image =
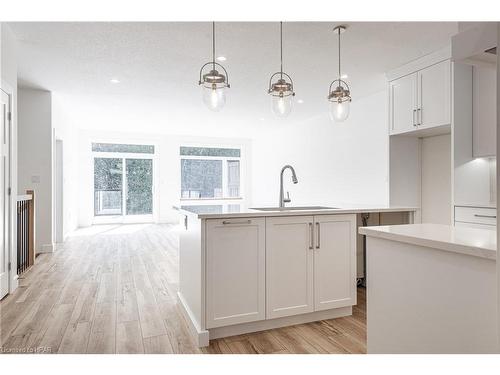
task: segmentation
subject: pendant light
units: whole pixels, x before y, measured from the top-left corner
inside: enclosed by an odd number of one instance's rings
[[[340,34],[346,30],[346,26],[341,25],[336,27],[332,30],[337,33],[338,37],[338,78],[331,83],[329,89],[328,100],[330,103],[330,116],[333,121],[340,122],[346,120],[349,115],[349,108],[351,100],[349,85],[343,80],[341,78],[341,65]],[[335,86],[334,90],[331,89]]]
[[[269,82],[268,92],[271,96],[272,102],[272,111],[276,116],[285,117],[291,112],[292,103],[292,99],[295,94],[293,90],[293,82],[290,76],[283,71],[283,41],[282,22],[280,22],[280,71],[271,75]],[[277,78],[275,82],[272,80]]]
[[[230,88],[227,71],[223,66],[215,61],[215,22],[212,22],[212,61],[206,63],[201,67],[199,77],[199,84],[202,88],[203,101],[208,108],[213,111],[219,111],[224,107],[226,100],[226,96],[225,94],[226,88]],[[217,67],[222,69],[223,73],[218,71]]]

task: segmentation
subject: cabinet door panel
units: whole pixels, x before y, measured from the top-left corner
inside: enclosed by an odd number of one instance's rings
[[[313,259],[312,240],[313,216],[297,216],[295,217],[282,217],[266,218],[266,281],[267,299],[266,308],[267,312],[266,317],[269,319],[311,312],[313,311]]]
[[[355,215],[319,215],[314,217],[317,240],[315,244],[314,257],[314,299],[315,311],[356,305],[356,219]]]
[[[450,111],[451,99],[451,62],[447,60],[418,71],[418,107],[420,111],[418,114],[418,119],[419,126],[427,128],[449,124],[451,123],[451,115]]]
[[[261,320],[265,319],[265,218],[251,219],[207,220],[206,229],[206,327],[211,328]]]
[[[415,110],[417,106],[416,96],[417,88],[417,74],[413,73],[390,82],[390,104],[391,112],[390,116],[391,122],[391,133],[398,133],[415,130],[416,115]]]

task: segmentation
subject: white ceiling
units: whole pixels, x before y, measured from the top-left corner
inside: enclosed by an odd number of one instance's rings
[[[116,23],[9,23],[19,42],[19,78],[22,85],[33,86],[85,99],[100,98],[108,102],[141,108],[147,103],[162,106],[162,110],[178,114],[190,111],[202,111],[200,92],[197,83],[200,66],[211,58],[211,24],[206,22],[177,23],[173,22],[149,23]],[[353,100],[384,89],[386,71],[445,46],[457,31],[457,23],[429,22],[379,23],[347,22],[348,30],[342,36],[342,58],[343,72],[348,74]],[[279,69],[279,23],[257,22],[217,23],[217,54],[227,57],[226,65],[231,85],[224,113],[256,119],[270,118],[269,99],[266,93],[269,75]],[[337,41],[332,29],[336,22],[284,22],[284,70],[293,77],[298,100],[302,99],[305,103],[294,107],[294,119],[303,119],[324,108],[329,84],[337,75]],[[113,85],[108,81],[116,77],[122,83]]]

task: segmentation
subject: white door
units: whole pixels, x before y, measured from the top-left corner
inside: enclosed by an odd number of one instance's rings
[[[265,320],[265,218],[253,218],[249,219],[235,218],[236,219],[212,220],[207,220],[206,229],[206,328],[212,328],[261,320]]]
[[[8,190],[9,190],[10,170],[9,171],[10,157],[9,149],[10,141],[10,97],[4,91],[0,90],[1,97],[0,102],[0,159],[0,189],[1,193],[0,200],[0,286],[0,298],[3,298],[9,291],[9,237],[9,216],[10,202]]]
[[[266,218],[266,312],[266,318],[268,319],[300,314],[313,311],[313,216],[295,216],[293,217],[276,217]]]
[[[314,307],[315,311],[351,306],[356,304],[356,215],[319,215],[314,217],[315,238],[314,243]]]
[[[414,130],[416,125],[417,91],[417,73],[413,73],[390,82],[390,107],[391,111],[390,115],[391,123],[391,133],[400,133]]]
[[[419,127],[423,127],[427,128],[450,124],[451,120],[450,108],[451,102],[451,62],[447,60],[418,71],[418,111],[417,115]]]

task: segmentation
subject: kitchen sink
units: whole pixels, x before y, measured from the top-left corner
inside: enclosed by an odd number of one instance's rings
[[[263,211],[290,211],[311,210],[323,210],[340,209],[337,207],[315,206],[298,206],[294,207],[269,207],[255,208],[251,208],[252,210]]]

